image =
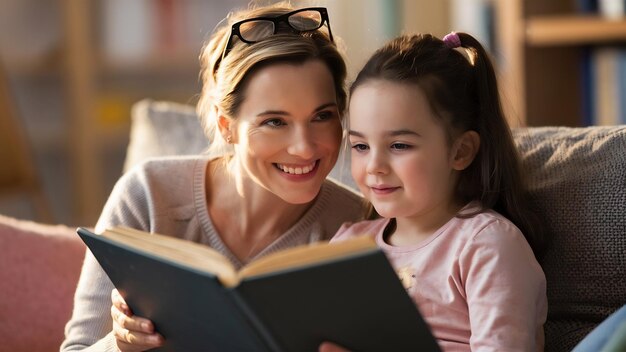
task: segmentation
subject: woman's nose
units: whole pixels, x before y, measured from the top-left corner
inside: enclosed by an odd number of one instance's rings
[[[305,128],[295,128],[290,139],[290,143],[287,149],[288,153],[299,157],[303,159],[310,159],[314,157],[315,153],[315,137],[312,132],[310,128],[303,127]]]

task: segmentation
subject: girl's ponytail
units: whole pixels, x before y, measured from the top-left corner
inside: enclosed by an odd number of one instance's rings
[[[540,228],[536,227],[537,219],[528,205],[528,196],[524,178],[522,174],[520,158],[504,113],[501,104],[495,70],[489,55],[479,41],[469,34],[458,32],[459,44],[466,50],[473,67],[475,84],[479,106],[478,130],[482,141],[477,160],[481,166],[480,175],[483,191],[480,198],[483,207],[492,208],[506,216],[521,229],[538,257],[542,251],[544,243]]]

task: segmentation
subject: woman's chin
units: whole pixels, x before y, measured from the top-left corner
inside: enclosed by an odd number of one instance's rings
[[[320,191],[320,187],[316,190],[297,192],[286,192],[286,194],[280,194],[281,199],[287,203],[296,205],[305,204],[309,203],[315,200]]]

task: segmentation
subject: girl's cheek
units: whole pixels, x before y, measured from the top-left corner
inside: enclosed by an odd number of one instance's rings
[[[353,178],[357,184],[361,188],[365,180],[366,170],[365,172],[366,165],[366,161],[364,157],[360,156],[355,156],[354,153],[352,155],[351,170]]]

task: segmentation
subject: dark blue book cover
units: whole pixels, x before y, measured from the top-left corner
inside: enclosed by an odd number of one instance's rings
[[[294,248],[271,254],[237,271],[216,251],[184,240],[126,229],[113,229],[100,236],[80,227],[79,234],[135,314],[153,320],[156,329],[165,337],[165,344],[158,351],[280,351],[316,352],[322,342],[331,341],[355,351],[440,351],[439,347],[413,301],[406,292],[385,254],[370,240],[363,238],[352,243],[324,244]],[[222,270],[210,271],[223,264]],[[319,256],[311,255],[313,248]]]

